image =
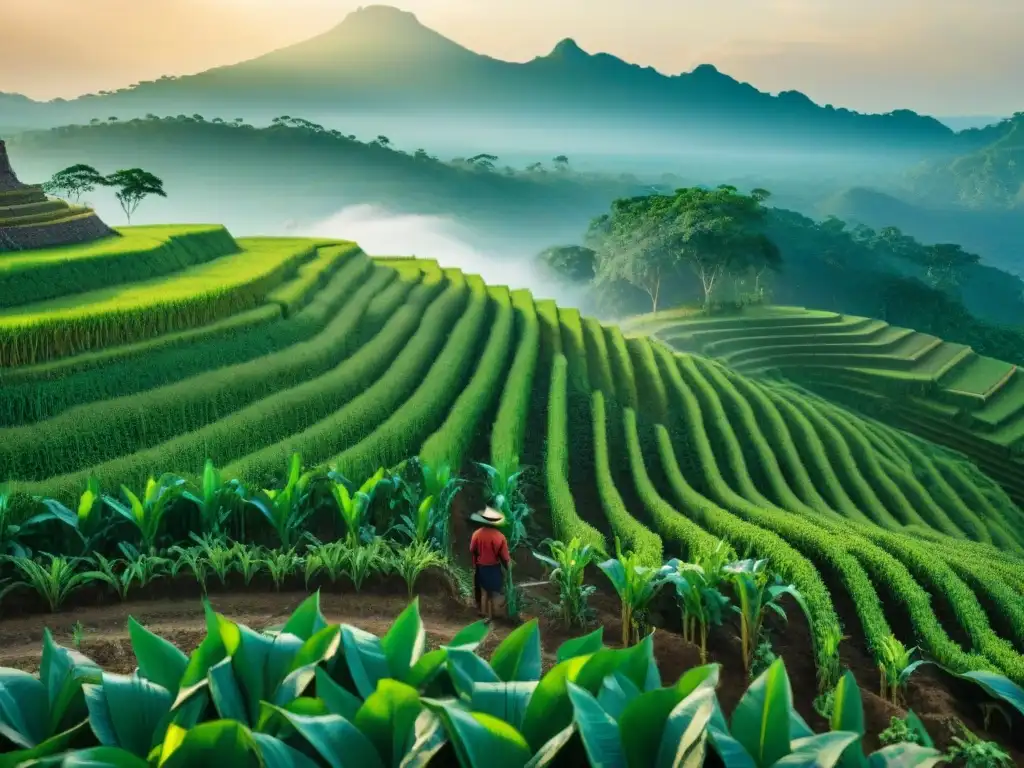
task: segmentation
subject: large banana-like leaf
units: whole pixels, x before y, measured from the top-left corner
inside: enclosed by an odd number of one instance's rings
[[[281,631],[295,636],[307,642],[312,636],[329,625],[320,608],[320,591],[318,590],[303,601],[295,610],[283,627]]]
[[[230,766],[234,768],[262,768],[260,748],[251,731],[242,724],[235,721],[218,720],[201,724],[187,730],[176,725],[170,726],[162,744],[157,751],[158,755],[156,762],[157,768],[194,768],[201,765],[218,766]]]
[[[418,692],[413,688],[398,681],[385,679],[380,681],[377,689],[362,705],[355,716],[354,724],[373,744],[385,767],[398,768],[416,740],[415,726],[423,707]]]
[[[846,749],[860,738],[858,734],[840,731],[834,731],[829,733],[819,734],[792,742],[791,752],[772,764],[773,768],[832,768],[837,765],[842,755]]]
[[[665,720],[655,760],[651,765],[655,768],[700,768],[705,762],[708,723],[714,711],[715,697],[713,687],[703,685],[676,705]]]
[[[781,657],[751,684],[741,699],[731,718],[731,733],[742,745],[754,760],[758,768],[769,768],[791,751],[790,738],[790,715],[792,708],[792,693],[783,661]]]
[[[386,658],[391,677],[397,680],[404,680],[408,677],[410,670],[422,655],[425,648],[426,636],[419,610],[418,596],[396,619],[385,635],[380,639],[380,646]]]
[[[128,623],[129,636],[141,676],[166,689],[175,695],[188,664],[188,657],[173,644],[149,631],[133,618],[129,616]]]
[[[450,649],[447,654],[447,668],[455,689],[459,695],[466,699],[471,699],[475,685],[485,683],[498,683],[502,682],[491,666],[474,652],[463,649]]]
[[[573,707],[573,720],[583,742],[590,764],[608,768],[627,768],[628,763],[618,724],[589,692],[571,682],[567,684],[568,694]]]
[[[511,682],[483,682],[474,684],[469,705],[472,711],[481,712],[498,718],[521,730],[526,711],[531,697],[538,684],[533,681],[515,681]]]
[[[301,740],[332,768],[384,768],[384,764],[369,738],[349,720],[337,715],[301,715],[270,704],[264,704],[264,708],[272,711],[278,716],[274,718],[261,717],[261,726],[274,730],[271,734],[283,739],[286,743]]]
[[[89,714],[90,727],[101,745],[122,748],[140,757],[146,757],[155,745],[162,742],[167,728],[173,696],[166,688],[138,675],[129,676],[104,673],[100,685],[88,684],[83,687]]]
[[[456,753],[461,768],[524,768],[531,758],[531,750],[523,736],[509,724],[487,714],[470,712],[453,702],[437,700],[424,699],[424,704],[440,718]]]
[[[853,732],[863,737],[865,730],[863,704],[860,690],[851,671],[847,670],[839,681],[834,691],[833,711],[830,720],[830,730]],[[840,768],[865,768],[868,762],[859,743],[854,743],[847,748],[839,762]]]
[[[125,750],[115,747],[100,746],[70,752],[45,758],[29,760],[19,765],[19,768],[149,768],[149,762]]]
[[[500,679],[505,682],[522,681],[538,681],[541,675],[541,645],[539,627],[536,619],[532,619],[516,629],[505,638],[492,654],[490,665]]]
[[[944,760],[944,755],[935,749],[908,742],[902,742],[884,748],[872,753],[866,761],[869,768],[931,768]]]
[[[627,677],[618,671],[603,680],[597,696],[599,702],[608,714],[617,720],[630,702],[641,695],[640,689]]]

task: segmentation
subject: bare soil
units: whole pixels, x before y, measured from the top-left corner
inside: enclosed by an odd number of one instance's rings
[[[194,595],[79,607],[54,614],[8,614],[0,623],[0,666],[38,672],[43,630],[48,626],[59,644],[72,645],[75,624],[81,622],[80,650],[110,672],[131,673],[136,665],[125,626],[129,615],[189,653],[206,636],[202,604]],[[939,673],[924,669],[914,675],[908,687],[906,704],[920,716],[941,748],[959,733],[955,724],[960,720],[980,736],[1010,747],[1016,764],[1024,766],[1024,751],[1003,723],[993,720],[993,733],[984,732],[981,710],[971,698],[972,692],[959,690]],[[800,610],[791,605],[788,624],[773,616],[768,623],[776,653],[785,659],[797,708],[815,731],[827,730],[828,724],[811,706],[816,692],[816,675],[809,628]],[[383,634],[408,601],[403,589],[385,583],[368,585],[361,593],[321,591],[321,607],[329,621],[353,624],[376,634]],[[284,592],[260,591],[211,593],[210,600],[214,610],[258,630],[283,623],[309,592],[296,589]],[[425,577],[418,595],[429,647],[439,646],[477,618],[475,607],[460,600],[445,580]],[[890,719],[905,712],[877,696],[878,674],[864,648],[862,638],[850,637],[844,645],[843,662],[853,670],[863,690],[869,750],[878,748],[878,734],[889,726]],[[709,661],[722,664],[718,696],[726,713],[731,712],[748,686],[735,627],[719,627],[709,638]],[[679,634],[658,627],[654,639],[655,653],[664,683],[672,682],[688,669],[700,664],[699,647],[684,641]],[[536,617],[540,623],[545,670],[554,664],[557,646],[584,630],[567,630],[543,609],[544,588],[533,589],[523,618]],[[609,646],[616,646],[622,633],[616,597],[599,591],[591,600]],[[506,619],[496,619],[481,651],[487,655],[516,625]],[[671,627],[679,620],[668,611],[653,614],[654,622]],[[858,626],[851,616],[845,618],[847,627]]]

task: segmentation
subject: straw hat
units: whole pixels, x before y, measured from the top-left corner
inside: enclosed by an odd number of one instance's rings
[[[493,527],[499,527],[505,523],[505,515],[490,507],[486,507],[482,512],[475,513],[471,515],[470,519],[474,522]]]

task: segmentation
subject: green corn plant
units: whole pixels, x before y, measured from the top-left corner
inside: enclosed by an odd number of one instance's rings
[[[596,551],[577,536],[566,543],[548,538],[540,543],[549,550],[547,555],[535,551],[533,556],[552,569],[547,577],[559,590],[559,611],[562,621],[567,628],[577,625],[585,628],[589,617],[587,601],[596,590],[595,586],[584,584],[585,570],[597,557]]]
[[[169,553],[174,556],[171,560],[169,571],[172,578],[176,577],[183,568],[193,575],[200,587],[203,595],[207,595],[207,585],[209,573],[208,564],[201,548],[196,546],[190,547],[184,547],[177,545],[170,548]]]
[[[729,599],[712,584],[701,565],[682,562],[678,559],[672,559],[662,568],[662,577],[675,586],[676,598],[682,613],[684,639],[690,642],[699,642],[702,663],[707,664],[707,638],[710,627],[721,626],[727,610],[731,607]]]
[[[286,550],[270,550],[263,554],[262,561],[263,567],[267,570],[273,582],[275,591],[280,591],[285,579],[299,572],[304,566],[303,558],[293,548]]]
[[[110,536],[116,520],[107,513],[107,508],[98,479],[90,476],[86,488],[80,496],[77,512],[73,512],[55,499],[41,499],[42,503],[58,518],[67,523],[77,534],[81,541],[81,551],[84,556],[101,549]]]
[[[242,576],[244,585],[249,586],[256,574],[265,569],[265,560],[264,553],[261,547],[253,545],[247,545],[236,541],[229,550],[235,567]]]
[[[213,534],[198,535],[194,532],[190,532],[189,537],[196,543],[196,547],[200,550],[206,567],[216,576],[222,586],[226,586],[227,578],[230,573],[235,567],[235,560],[232,550],[223,538]]]
[[[505,528],[510,551],[514,551],[527,537],[526,525],[532,513],[526,499],[526,468],[516,468],[507,472],[488,464],[476,462],[476,467],[482,471],[486,479],[485,496],[489,505],[506,516]]]
[[[920,734],[911,739],[909,730],[906,739],[900,739],[901,743],[891,745],[865,757],[862,743],[856,742],[846,747],[836,765],[841,768],[930,768],[942,760],[942,754],[935,749],[924,727],[920,725]],[[840,679],[834,691],[832,711],[829,718],[831,731],[852,732],[863,738],[866,732],[862,694],[852,673],[848,669]],[[908,715],[919,723],[911,711]]]
[[[85,628],[81,621],[79,620],[75,622],[72,628],[72,643],[76,650],[80,650],[85,634]]]
[[[52,507],[42,500],[43,511],[29,516],[30,507],[26,502],[19,503],[16,495],[9,484],[0,484],[0,553],[17,557],[28,557],[32,554],[28,544],[29,537],[42,532],[44,525],[54,520],[58,520],[66,525],[75,527],[74,515],[64,507]],[[33,499],[33,504],[39,504],[41,500]]]
[[[893,635],[889,635],[881,640],[875,650],[880,674],[880,696],[895,705],[899,704],[901,688],[906,678],[912,670],[913,655],[917,650],[916,646],[908,649]]]
[[[859,739],[859,734],[852,731],[834,731],[815,735],[793,707],[792,691],[783,660],[779,659],[753,681],[734,710],[728,725],[717,702],[708,727],[709,740],[726,768],[771,768],[775,766],[813,766],[824,768],[836,766],[847,748]]]
[[[4,589],[6,591],[13,588],[22,587],[34,590],[46,603],[51,612],[56,612],[72,593],[94,580],[89,574],[76,572],[81,559],[77,558],[68,559],[45,553],[40,557],[47,559],[43,562],[38,562],[32,559],[23,557],[5,557],[23,578]]]
[[[172,561],[165,557],[140,551],[125,542],[119,542],[119,548],[126,559],[126,569],[129,574],[129,584],[135,583],[141,588],[145,588],[155,580],[168,574]]]
[[[350,550],[346,541],[321,542],[310,536],[312,543],[308,544],[305,559],[305,580],[308,587],[313,577],[322,572],[326,573],[332,584],[336,583],[346,572],[350,554]]]
[[[228,518],[243,508],[246,495],[245,489],[237,478],[225,482],[212,460],[207,459],[204,466],[201,488],[185,490],[184,496],[198,507],[203,532],[209,534],[220,534]]]
[[[760,642],[764,618],[769,609],[786,620],[785,611],[778,602],[785,594],[793,597],[804,609],[808,613],[801,594],[794,586],[781,583],[777,578],[769,581],[766,560],[745,560],[729,564],[725,569],[728,580],[732,585],[741,621],[741,640],[745,671],[749,675],[753,665],[755,652]]]
[[[142,499],[125,486],[121,486],[122,493],[127,501],[128,505],[110,496],[104,496],[104,501],[117,512],[137,527],[142,540],[143,548],[150,554],[156,554],[156,546],[161,524],[166,513],[185,494],[185,479],[174,475],[164,473],[159,480],[149,477]]]
[[[291,456],[286,484],[283,489],[265,489],[245,498],[245,503],[256,508],[260,512],[276,533],[279,545],[286,550],[295,546],[305,520],[311,515],[314,509],[307,501],[306,497],[313,474],[302,474],[301,456],[296,453]]]
[[[507,566],[503,570],[503,583],[505,602],[506,614],[509,619],[517,622],[520,618],[523,601],[523,592],[519,585],[515,582],[514,574],[515,564],[515,560],[510,560]]]
[[[369,543],[356,546],[348,550],[348,557],[345,569],[346,574],[352,582],[356,591],[360,591],[366,579],[374,573],[386,574],[390,570],[391,564],[388,547],[383,539],[375,538]]]
[[[76,651],[57,645],[48,629],[44,629],[39,676],[6,667],[0,671],[0,693],[5,704],[0,709],[0,729],[7,744],[5,753],[0,756],[0,764],[11,767],[21,765],[32,759],[60,754],[71,747],[73,743],[89,738],[90,729],[83,685],[100,681],[101,671],[95,663]]]
[[[415,584],[420,575],[428,569],[442,567],[445,563],[444,558],[427,542],[418,542],[396,550],[391,560],[392,568],[406,583],[410,600],[414,597]]]
[[[92,566],[92,570],[84,572],[82,576],[87,576],[93,581],[106,583],[114,590],[121,602],[127,599],[127,595],[133,580],[133,575],[126,560],[118,558],[107,558],[99,552],[94,552],[92,556],[85,560]]]
[[[350,547],[356,547],[360,544],[362,528],[366,523],[366,516],[371,503],[374,490],[384,477],[384,470],[381,469],[355,490],[350,490],[349,484],[342,479],[337,480],[331,484],[330,489],[346,532],[346,541]],[[333,471],[332,478],[341,478],[337,473]]]
[[[650,604],[666,582],[664,575],[660,570],[641,565],[639,557],[632,552],[623,553],[618,539],[616,538],[616,556],[597,565],[608,578],[620,599],[622,627],[622,647],[628,647],[646,634],[646,617]]]
[[[433,534],[437,520],[434,507],[434,499],[431,495],[421,500],[414,510],[412,515],[407,514],[401,515],[400,520],[394,527],[397,532],[407,537],[410,544],[433,543]]]
[[[420,460],[423,481],[423,492],[434,500],[434,535],[437,546],[446,556],[451,557],[451,535],[450,531],[451,507],[455,497],[465,484],[464,480],[453,475],[451,467],[445,463],[433,467]]]

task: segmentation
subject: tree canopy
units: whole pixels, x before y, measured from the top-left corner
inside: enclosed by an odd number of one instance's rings
[[[55,173],[52,178],[42,185],[44,192],[57,196],[66,195],[78,201],[83,193],[91,192],[98,186],[105,185],[106,180],[94,167],[84,164],[76,164]]]
[[[766,269],[778,269],[781,263],[780,251],[764,231],[766,190],[757,190],[757,194],[743,195],[729,185],[710,190],[697,187],[680,189],[670,195],[660,194],[616,200],[610,212],[592,221],[586,240],[596,253],[596,282],[604,283],[623,279],[644,291],[651,298],[653,312],[657,310],[663,283],[677,272],[687,268],[699,278],[705,305],[710,304],[713,293],[726,275],[755,274],[758,280]]]
[[[163,197],[167,196],[163,188],[163,181],[151,173],[139,168],[133,168],[115,172],[105,179],[105,183],[109,186],[117,188],[115,194],[130,224],[132,215],[143,200],[150,195]]]

